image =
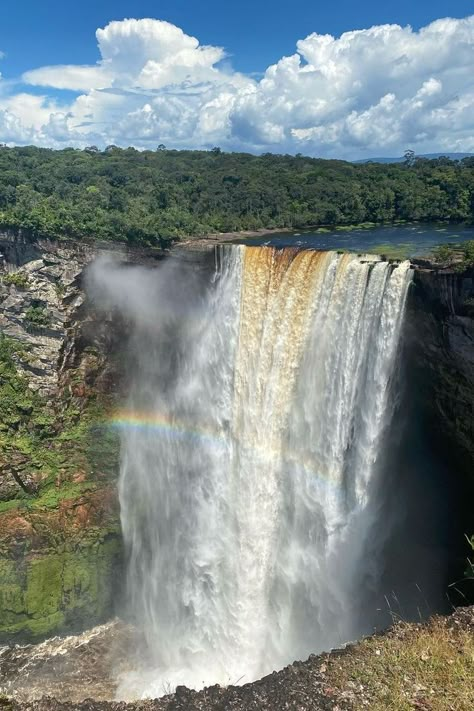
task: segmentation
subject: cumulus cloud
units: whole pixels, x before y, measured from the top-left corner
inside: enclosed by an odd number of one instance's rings
[[[171,147],[208,147],[216,144],[228,149],[288,151],[349,158],[379,154],[400,154],[407,146],[422,151],[474,150],[474,16],[463,19],[442,18],[417,31],[396,25],[382,25],[363,30],[347,32],[338,37],[313,33],[297,42],[295,53],[270,66],[259,80],[230,70],[223,47],[205,46],[170,23],[151,19],[115,21],[96,31],[99,55],[96,65],[60,65],[31,69],[21,78],[24,83],[45,89],[41,97],[23,92],[0,98],[0,139],[18,143],[32,141],[53,146],[95,143],[154,147],[161,142]],[[48,92],[69,89],[79,94],[68,106],[59,106],[48,97]]]

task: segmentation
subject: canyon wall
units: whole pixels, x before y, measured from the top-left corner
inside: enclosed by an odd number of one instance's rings
[[[46,242],[33,243],[5,233],[0,238],[0,639],[35,639],[65,630],[88,626],[110,615],[115,579],[121,566],[121,543],[115,482],[117,473],[118,443],[104,427],[116,385],[114,330],[103,315],[99,318],[86,304],[81,286],[84,268],[94,255],[93,249],[73,245],[57,245]]]
[[[85,628],[110,617],[119,599],[122,564],[122,550],[116,489],[119,440],[106,424],[120,394],[123,334],[127,327],[114,313],[97,312],[83,292],[84,269],[98,253],[107,252],[110,246],[36,242],[6,233],[0,235],[0,440],[0,641],[37,639],[60,632]],[[441,457],[451,458],[453,476],[474,487],[473,467],[474,457],[474,299],[472,274],[444,274],[420,266],[416,271],[409,298],[407,328],[413,395],[419,402]],[[188,261],[189,268],[207,271],[214,267],[213,245],[179,248],[166,257]],[[153,266],[166,255],[158,250],[127,250],[124,259]]]
[[[415,345],[416,356],[413,363],[417,371],[418,396],[423,400],[433,433],[433,442],[438,444],[447,452],[455,467],[474,483],[474,268],[463,272],[433,270],[421,267],[416,270],[410,302],[409,337]]]

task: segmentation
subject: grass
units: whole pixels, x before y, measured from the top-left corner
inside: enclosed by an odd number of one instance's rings
[[[415,709],[426,711],[472,711],[474,707],[474,629],[468,625],[448,623],[449,618],[434,618],[426,625],[399,623],[389,634],[366,639],[339,657],[328,658],[326,678],[331,686],[344,694],[354,708],[369,708],[373,711],[407,711]]]
[[[411,242],[404,244],[382,244],[376,245],[367,250],[368,253],[381,255],[387,258],[387,259],[402,260],[408,259],[409,255],[413,250],[414,246]]]

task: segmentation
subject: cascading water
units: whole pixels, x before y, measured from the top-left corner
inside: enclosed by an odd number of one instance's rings
[[[129,555],[130,603],[148,644],[147,671],[123,680],[121,695],[160,695],[180,684],[198,688],[212,683],[246,683],[307,654],[330,648],[369,630],[372,620],[362,619],[359,603],[377,583],[377,547],[371,534],[377,514],[377,494],[383,435],[393,410],[389,395],[411,271],[408,261],[395,266],[366,256],[261,247],[234,247],[223,250],[213,282],[191,296],[189,308],[172,309],[159,319],[132,317],[130,394],[126,410],[118,416],[122,445],[120,492],[123,532]],[[161,312],[161,302],[147,305],[148,312]],[[167,282],[177,287],[174,275]]]

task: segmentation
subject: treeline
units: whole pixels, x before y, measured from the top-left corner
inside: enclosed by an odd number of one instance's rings
[[[295,156],[266,154],[259,156],[240,153],[223,153],[217,148],[210,151],[177,151],[161,148],[154,152],[110,146],[103,152],[94,147],[83,150],[69,149],[58,151],[33,147],[9,148],[3,145],[0,149],[0,227],[22,229],[29,234],[42,237],[114,240],[156,244],[181,237],[219,232],[264,228],[301,228],[318,225],[347,225],[367,222],[430,221],[474,222],[474,157],[455,162],[448,158],[407,160],[404,164],[360,164]]]

